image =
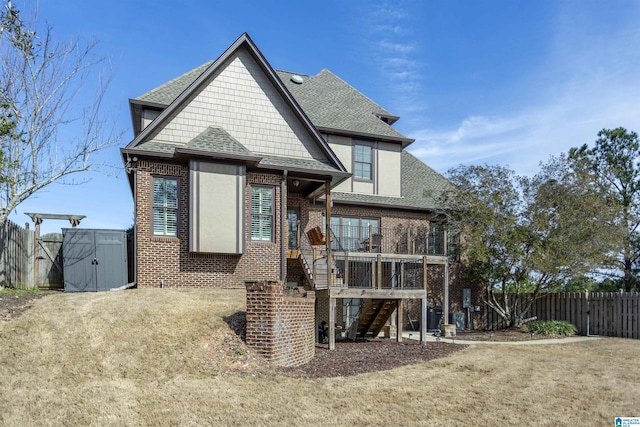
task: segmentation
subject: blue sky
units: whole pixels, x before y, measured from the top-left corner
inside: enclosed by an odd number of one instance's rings
[[[594,142],[598,130],[620,126],[640,132],[640,1],[514,1],[334,1],[315,2],[287,1],[106,1],[40,1],[39,15],[53,26],[54,37],[65,40],[73,36],[98,39],[97,53],[107,56],[115,74],[103,107],[124,132],[121,147],[133,139],[127,101],[219,55],[246,30],[274,68],[312,75],[326,67],[401,119],[394,127],[416,141],[409,150],[442,174],[458,164],[505,164],[522,174],[534,174],[539,163],[572,147]],[[99,158],[116,166],[110,175],[86,174],[90,182],[76,186],[54,184],[20,206],[10,219],[21,224],[29,221],[24,212],[70,213],[87,215],[81,226],[95,228],[126,228],[133,223],[133,204],[117,147],[100,154]],[[59,221],[44,221],[42,231],[51,232],[67,226]]]

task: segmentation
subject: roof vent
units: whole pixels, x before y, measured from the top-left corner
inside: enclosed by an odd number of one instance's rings
[[[302,76],[296,74],[291,76],[291,81],[294,83],[298,84],[302,84],[304,80],[302,77]]]

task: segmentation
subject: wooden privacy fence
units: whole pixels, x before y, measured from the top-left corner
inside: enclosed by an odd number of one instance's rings
[[[29,229],[28,224],[23,228],[9,220],[4,229],[0,228],[0,285],[16,288],[26,289],[35,287],[34,262],[34,243],[35,235],[34,231]],[[39,237],[38,242],[39,247],[38,282],[39,287],[54,289],[63,287],[62,262],[62,235],[58,233],[52,233]]]
[[[24,229],[9,220],[5,227],[0,229],[0,282],[5,286],[24,289],[32,287],[34,282],[33,273],[33,247],[34,231],[28,229],[28,225]]]
[[[539,320],[557,320],[566,321],[575,325],[580,335],[596,335],[640,339],[640,292],[587,292],[583,293],[554,293],[542,294],[534,302],[529,310],[524,313],[524,318],[535,317]],[[490,307],[485,306],[485,329],[500,329],[507,326],[503,319]],[[523,294],[522,302],[531,298],[532,294]]]

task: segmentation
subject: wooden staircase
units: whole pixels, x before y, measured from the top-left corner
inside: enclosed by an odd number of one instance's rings
[[[356,330],[359,337],[365,337],[369,335],[375,338],[382,330],[384,326],[398,306],[398,300],[388,299],[370,299],[365,301],[365,303],[361,309],[358,317]]]
[[[344,280],[334,260],[330,269],[327,262],[327,251],[317,247],[313,247],[307,237],[305,233],[302,233],[300,248],[300,252],[299,259],[303,268],[305,276],[309,282],[316,290],[327,289],[330,276],[332,286],[344,286]]]

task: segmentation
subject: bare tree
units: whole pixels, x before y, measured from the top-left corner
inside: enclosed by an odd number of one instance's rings
[[[83,42],[77,38],[63,43],[54,41],[51,27],[45,24],[39,32],[37,15],[23,22],[21,14],[10,2],[4,2],[0,15],[0,226],[4,227],[11,212],[21,203],[38,191],[54,182],[64,180],[70,175],[104,166],[93,162],[92,154],[117,144],[120,136],[101,114],[100,109],[111,74],[104,75],[99,69],[105,59],[94,56],[96,41]],[[87,84],[96,79],[96,91],[92,96],[86,97]]]

